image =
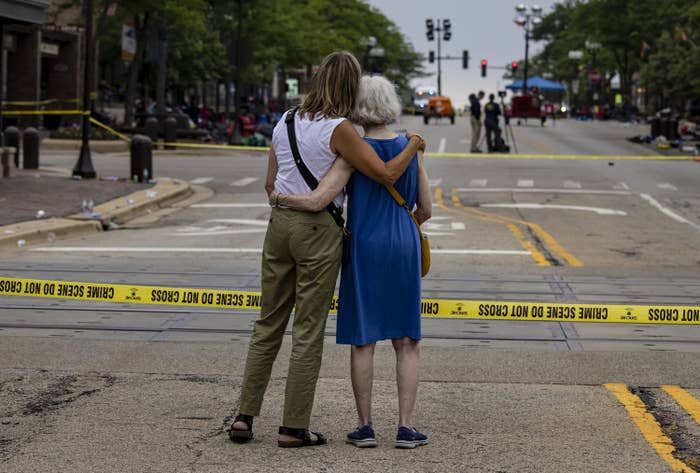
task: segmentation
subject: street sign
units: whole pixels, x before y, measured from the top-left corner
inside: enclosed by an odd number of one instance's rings
[[[571,59],[581,59],[583,56],[583,52],[579,50],[570,50],[568,53],[568,58]]]

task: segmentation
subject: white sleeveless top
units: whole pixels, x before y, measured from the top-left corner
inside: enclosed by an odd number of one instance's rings
[[[330,169],[336,158],[335,154],[330,150],[330,141],[335,128],[346,118],[324,118],[309,120],[307,115],[302,119],[298,111],[295,116],[295,130],[298,148],[302,159],[311,172],[320,182]],[[275,190],[280,193],[287,194],[306,194],[312,191],[305,182],[294,161],[288,138],[286,122],[287,111],[285,112],[273,130],[272,143],[276,155],[278,166],[278,170],[275,180]],[[335,205],[342,209],[345,194],[342,190],[334,199]]]

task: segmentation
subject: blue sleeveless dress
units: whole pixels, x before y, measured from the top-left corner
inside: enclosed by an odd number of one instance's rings
[[[384,186],[355,171],[347,186],[348,204],[347,226],[351,233],[351,252],[350,261],[342,267],[337,324],[337,344],[363,345],[384,339],[400,338],[407,336],[417,340],[421,338],[420,316],[421,278],[420,242],[416,226],[404,208],[399,206]],[[415,155],[410,165],[394,186],[412,209],[416,202],[418,191],[418,159]],[[401,135],[393,139],[366,139],[383,161],[389,161],[407,145],[408,141],[405,136]]]

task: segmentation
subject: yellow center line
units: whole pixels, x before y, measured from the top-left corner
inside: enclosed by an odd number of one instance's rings
[[[660,387],[673,398],[695,421],[700,426],[700,401],[694,397],[684,389],[678,386],[664,385]]]
[[[622,384],[604,384],[603,386],[615,395],[618,400],[623,404],[634,423],[636,424],[646,441],[654,448],[659,456],[672,468],[674,472],[691,473],[697,473],[695,470],[673,456],[675,449],[672,441],[663,431],[660,425],[651,413],[647,409],[643,401],[636,395],[630,392],[626,385]]]
[[[453,205],[458,208],[452,209],[444,204],[442,188],[437,188],[435,192],[435,199],[438,207],[446,211],[457,215],[470,217],[478,220],[505,225],[513,233],[525,250],[529,251],[536,263],[541,266],[552,266],[544,255],[538,250],[526,239],[522,233],[516,226],[505,222],[496,216],[490,216],[486,214],[480,215],[476,212],[470,212],[475,209],[463,208],[458,197],[455,199],[456,195],[453,191],[452,198]]]
[[[577,267],[583,266],[583,263],[573,255],[567,251],[547,232],[535,223],[511,217],[501,216],[497,216],[504,222],[509,222],[516,223],[527,226],[533,230],[551,250],[567,262],[570,266]],[[452,190],[452,201],[459,201],[458,191],[454,187]],[[474,209],[470,209],[471,211],[485,215],[490,215],[489,213]]]
[[[628,160],[653,161],[686,161],[697,160],[697,157],[690,155],[590,155],[576,155],[554,154],[536,154],[488,153],[442,153],[430,152],[423,155],[428,158],[464,158],[469,159],[473,158],[480,159],[540,159],[563,160],[607,160],[611,161]]]

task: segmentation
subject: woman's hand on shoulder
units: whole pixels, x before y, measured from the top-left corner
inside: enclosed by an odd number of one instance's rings
[[[410,132],[406,132],[406,136],[409,140],[413,137],[417,137],[418,138],[420,143],[418,148],[420,152],[425,152],[426,147],[426,143],[422,136],[416,133]]]

